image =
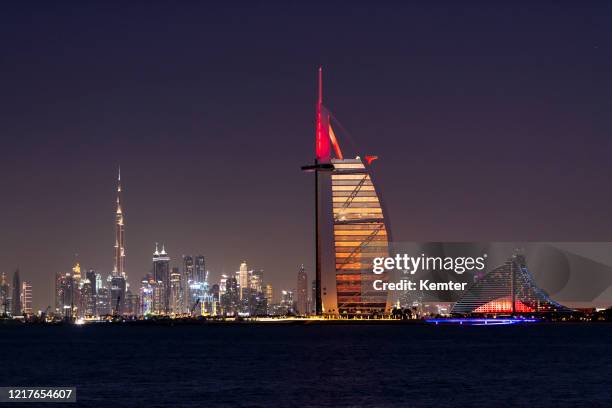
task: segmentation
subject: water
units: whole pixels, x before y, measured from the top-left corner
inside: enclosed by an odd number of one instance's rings
[[[612,324],[533,324],[524,326],[477,327],[409,325],[236,325],[153,327],[98,326],[66,327],[0,327],[0,386],[77,386],[78,406],[176,406],[285,407],[410,407],[451,406],[612,407]]]

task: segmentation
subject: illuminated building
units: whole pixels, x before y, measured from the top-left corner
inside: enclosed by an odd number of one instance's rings
[[[228,316],[232,316],[237,314],[238,310],[238,306],[240,302],[239,293],[238,283],[236,277],[230,277],[226,279],[225,293],[220,296],[220,302],[222,310],[222,314]]]
[[[134,294],[129,288],[126,291],[124,306],[124,310],[123,315],[130,317],[137,316],[139,314],[140,304],[140,298],[138,294]]]
[[[185,277],[185,282],[193,281],[195,280],[194,269],[194,260],[192,256],[187,255],[183,255],[183,274]]]
[[[21,282],[19,269],[16,269],[13,276],[12,288],[13,292],[12,299],[13,302],[11,311],[13,316],[21,316],[23,309],[21,301]]]
[[[194,280],[197,282],[204,282],[206,279],[206,273],[205,258],[203,255],[199,255],[195,257],[194,266],[194,275],[195,273]]]
[[[213,309],[214,301],[210,298],[207,272],[206,269],[205,258],[202,254],[194,257],[188,255],[183,255],[183,271],[182,292],[182,310],[187,313],[194,314],[208,314]],[[197,304],[199,306],[196,310],[193,306]]]
[[[323,104],[322,93],[322,72],[319,68],[319,94],[317,106],[316,137],[316,155],[314,165],[304,166],[303,171],[315,172],[316,268],[315,310],[318,315],[324,314],[334,316],[364,316],[381,314],[390,308],[386,291],[375,291],[372,285],[375,279],[388,280],[386,273],[377,276],[372,273],[372,262],[375,257],[388,257],[390,234],[379,195],[372,180],[371,165],[377,156],[365,156],[365,161],[358,157],[351,159],[344,158],[330,121],[331,116]]]
[[[22,311],[24,315],[32,315],[32,287],[31,282],[23,281],[21,287],[21,293],[20,298],[21,296]]]
[[[214,316],[218,316],[220,313],[220,289],[218,284],[213,284],[209,292],[211,293],[213,303],[212,314]]]
[[[147,316],[153,314],[153,291],[154,291],[153,287],[155,283],[153,279],[152,274],[149,274],[143,278],[139,290],[139,315],[143,316]]]
[[[160,252],[156,243],[155,251],[153,255],[153,269],[154,291],[154,313],[159,314],[165,314],[169,313],[170,307],[170,258],[165,250],[165,246],[163,244]]]
[[[241,301],[245,297],[245,293],[248,293],[249,283],[249,278],[248,269],[246,261],[242,261],[240,265],[240,269],[237,273],[238,275],[239,297]]]
[[[72,288],[73,292],[72,297],[72,306],[74,310],[73,312],[75,316],[82,317],[84,316],[84,300],[82,296],[82,287],[81,270],[80,265],[77,261],[72,269]]]
[[[267,284],[265,290],[266,288],[266,298],[268,306],[273,304],[273,288],[271,284]]]
[[[125,222],[121,199],[122,191],[120,168],[118,172],[115,220],[115,246],[114,267],[110,277],[110,307],[113,314],[121,315],[125,313],[125,308],[126,292],[128,287],[127,280],[127,275],[125,271]]]
[[[295,309],[294,292],[289,290],[282,290],[281,293],[281,299],[280,306],[282,310],[282,313],[295,313]]]
[[[296,310],[299,315],[305,315],[309,313],[308,306],[308,299],[307,301],[308,293],[308,281],[307,274],[305,271],[304,265],[302,264],[298,272],[297,279],[297,304]]]
[[[176,314],[182,313],[184,300],[183,297],[183,285],[180,272],[178,268],[172,268],[172,271],[170,275],[170,312]]]
[[[80,290],[81,294],[81,304],[79,308],[79,312],[80,310],[84,316],[96,316],[96,305],[95,288],[94,290],[95,280],[92,285],[91,279],[87,278],[81,280]]]
[[[112,274],[113,277],[120,276],[127,278],[124,268],[125,262],[125,243],[124,239],[125,227],[124,216],[121,201],[122,188],[121,183],[121,173],[119,168],[118,176],[116,206],[115,229],[116,238],[115,247],[115,263]]]
[[[219,283],[219,295],[221,296],[225,294],[226,292],[226,285],[228,278],[228,276],[224,274],[222,274]]]
[[[83,291],[82,296],[85,300],[85,314],[88,316],[95,316],[98,314],[97,309],[97,290],[99,283],[101,286],[101,282],[98,282],[98,275],[92,268],[86,272],[86,278],[83,282]]]
[[[471,314],[481,315],[486,314],[505,314],[568,312],[572,310],[561,305],[549,297],[547,293],[536,285],[532,273],[528,270],[524,255],[515,254],[502,265],[492,270],[470,286],[456,304],[452,307],[451,313],[464,315]]]
[[[73,268],[72,269],[73,274],[72,275],[74,280],[78,282],[81,280],[81,268],[79,263],[77,262]]]
[[[57,272],[55,280],[55,311],[57,315],[64,316],[64,306],[66,305],[70,306],[72,302],[71,277],[70,273]]]
[[[11,300],[10,291],[10,287],[7,281],[5,273],[3,272],[0,277],[0,316],[5,316],[9,314],[10,310]]]
[[[103,287],[103,282],[102,275],[99,273],[95,273],[95,284],[96,294],[98,293],[99,289]]]
[[[111,296],[110,291],[107,287],[101,286],[97,288],[97,297],[96,308],[98,316],[106,316],[112,314],[111,305]]]
[[[262,293],[263,291],[263,281],[264,269],[259,269],[257,270],[253,270],[249,271],[249,288],[251,292]]]
[[[182,290],[184,294],[183,298],[183,302],[182,309],[184,313],[188,313],[190,309],[189,298],[190,300],[189,289],[190,282],[194,282],[195,278],[194,267],[194,260],[192,256],[188,255],[183,255],[183,267]]]

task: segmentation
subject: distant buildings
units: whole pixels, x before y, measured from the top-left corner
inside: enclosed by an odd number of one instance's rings
[[[283,290],[281,293],[281,301],[280,306],[282,310],[284,313],[282,314],[295,314],[295,305],[294,292],[290,290]]]
[[[249,280],[248,273],[248,267],[246,261],[242,261],[238,273],[239,278],[238,279],[238,284],[240,289],[240,293],[239,295],[241,301],[245,298],[245,293],[248,297]]]
[[[23,311],[22,307],[21,296],[21,281],[19,271],[19,269],[16,269],[13,276],[12,289],[13,289],[12,298],[12,316],[21,316]]]
[[[206,269],[205,258],[203,255],[199,255],[195,257],[194,271],[195,275],[192,280],[196,282],[205,282],[206,280]]]
[[[180,314],[184,312],[183,286],[184,286],[182,277],[178,267],[173,267],[170,276],[170,313],[176,314]]]
[[[225,279],[225,293],[220,295],[220,299],[221,313],[226,316],[234,316],[238,314],[240,302],[239,291],[239,286],[237,280],[234,276],[232,276]]]
[[[83,298],[85,303],[84,306],[86,316],[97,316],[97,296],[98,282],[96,273],[92,268],[86,272],[86,277],[83,283]]]
[[[273,290],[273,286],[270,284],[266,284],[266,298],[268,306],[268,307],[272,305],[274,303]]]
[[[13,274],[12,284],[9,283],[5,273],[0,274],[0,317],[30,316],[33,314],[32,301],[32,286],[30,282],[21,280],[20,272],[17,268]]]
[[[308,278],[303,263],[298,271],[297,280],[297,299],[296,310],[299,315],[305,315],[309,313],[308,306]]]
[[[11,310],[11,305],[12,303],[10,291],[10,286],[6,278],[6,274],[3,272],[0,276],[0,317],[6,316],[10,314]]]
[[[21,304],[22,314],[26,316],[32,315],[33,312],[32,307],[32,286],[30,282],[23,281],[21,285],[21,295],[20,293],[21,300]]]
[[[153,307],[153,313],[160,315],[168,314],[170,311],[170,258],[162,244],[162,251],[159,251],[157,243],[153,256],[153,290],[154,294]]]

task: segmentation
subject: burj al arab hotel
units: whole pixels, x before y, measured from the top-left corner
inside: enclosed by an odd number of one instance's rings
[[[352,318],[381,315],[390,308],[387,291],[376,291],[373,287],[373,281],[377,279],[388,280],[387,276],[372,274],[373,258],[389,256],[390,229],[382,206],[380,193],[373,182],[370,168],[378,157],[370,156],[348,158],[344,156],[332,126],[332,117],[329,111],[323,104],[322,79],[322,69],[319,67],[315,157],[314,164],[301,167],[303,171],[313,172],[315,177],[316,271],[315,310],[317,315]]]

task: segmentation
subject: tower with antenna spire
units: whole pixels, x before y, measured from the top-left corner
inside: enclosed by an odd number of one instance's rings
[[[125,267],[125,242],[124,238],[125,230],[125,222],[121,199],[122,192],[121,177],[121,170],[119,166],[118,172],[116,206],[115,233],[116,242],[115,243],[115,262],[112,274],[113,277],[121,277],[126,278]]]
[[[127,275],[125,271],[125,239],[124,241],[125,227],[124,216],[121,198],[122,194],[121,175],[121,170],[119,166],[118,172],[116,204],[115,235],[115,262],[110,281],[111,285],[110,289],[111,297],[111,309],[114,316],[121,316],[125,313],[127,285]]]

